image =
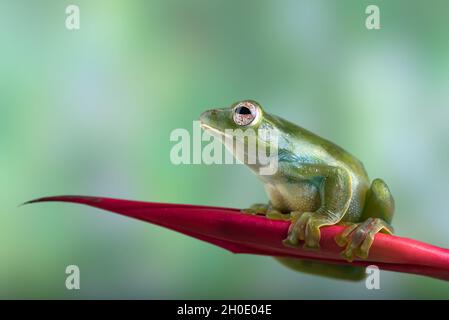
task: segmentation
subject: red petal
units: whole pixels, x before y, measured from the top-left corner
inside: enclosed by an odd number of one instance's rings
[[[321,249],[317,251],[303,251],[302,247],[294,248],[285,247],[282,242],[287,233],[289,221],[271,220],[261,216],[243,214],[237,209],[189,205],[144,202],[97,197],[77,196],[58,196],[43,198],[31,201],[26,203],[58,201],[83,204],[110,211],[165,227],[213,244],[235,253],[243,253],[276,256],[292,257],[341,264],[350,264],[339,255],[341,248],[336,245],[334,238],[344,228],[340,226],[325,227],[321,229]],[[368,259],[356,259],[352,264],[365,266],[375,265],[382,269],[424,275],[449,280],[449,250],[441,248],[411,239],[383,234],[377,234]]]

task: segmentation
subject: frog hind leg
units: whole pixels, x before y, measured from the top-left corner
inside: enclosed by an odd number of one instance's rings
[[[293,258],[275,257],[275,259],[283,265],[293,270],[308,274],[321,276],[335,279],[353,281],[360,281],[365,279],[366,275],[365,269],[359,266],[331,264],[313,261],[297,259]]]
[[[394,200],[388,187],[384,181],[380,179],[376,179],[372,182],[371,186],[366,195],[365,204],[362,216],[360,221],[364,221],[370,218],[378,218],[390,224],[392,220],[395,206]]]
[[[345,248],[341,255],[347,260],[352,261],[356,255],[361,258],[367,258],[369,254],[369,250],[374,240],[375,236],[378,232],[393,234],[394,230],[390,224],[392,220],[394,211],[394,200],[386,184],[380,179],[375,179],[372,183],[370,188],[367,193],[365,202],[365,206],[359,223],[350,224],[341,234],[337,235],[336,240],[338,245]]]

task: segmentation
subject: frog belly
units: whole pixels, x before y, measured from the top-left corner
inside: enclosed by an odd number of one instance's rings
[[[265,189],[272,205],[274,209],[284,212],[298,211],[303,212],[315,212],[320,206],[320,194],[318,188],[312,183],[305,181],[301,182],[289,183],[275,183],[265,184]]]

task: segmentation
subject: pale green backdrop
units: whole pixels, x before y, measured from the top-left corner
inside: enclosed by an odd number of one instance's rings
[[[381,272],[381,290],[367,291],[362,283],[347,283],[290,272],[268,257],[234,255],[216,247],[158,227],[91,208],[57,203],[18,207],[24,201],[47,195],[72,194],[97,195],[151,201],[242,207],[267,199],[255,176],[242,166],[207,165],[175,166],[170,162],[170,132],[176,128],[189,128],[203,110],[247,98],[257,99],[267,109],[336,142],[362,159],[372,178],[381,177],[388,182],[396,198],[397,210],[394,222],[397,233],[449,248],[449,38],[449,1],[297,1],[122,0],[26,1],[0,1],[0,298],[358,298],[449,298],[449,283],[411,275]],[[65,27],[65,7],[73,3],[81,8],[81,30],[69,32]],[[81,291],[69,291],[64,287],[66,265],[77,264],[81,271]],[[365,7],[371,3],[380,6],[381,30],[365,29]]]

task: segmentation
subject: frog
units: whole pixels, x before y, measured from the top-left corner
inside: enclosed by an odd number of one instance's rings
[[[320,250],[321,227],[340,225],[344,226],[343,231],[335,237],[335,241],[342,250],[340,254],[349,263],[341,265],[293,258],[277,258],[282,264],[295,270],[311,274],[346,280],[360,280],[365,278],[365,269],[352,263],[356,259],[367,259],[376,234],[380,233],[393,234],[394,230],[391,224],[394,212],[395,202],[388,186],[383,180],[378,178],[371,181],[362,162],[338,145],[278,116],[268,113],[256,100],[242,100],[223,108],[213,108],[202,113],[199,119],[202,129],[221,140],[225,146],[239,161],[244,163],[262,182],[269,200],[268,203],[257,203],[241,211],[247,214],[261,215],[271,219],[280,219],[289,221],[289,227],[283,245],[296,248],[301,245],[307,250]],[[270,174],[261,174],[261,162],[249,163],[245,162],[249,155],[259,157],[248,153],[260,148],[267,148],[277,158],[277,169]],[[236,152],[236,137],[231,134],[239,130],[252,130],[257,148],[249,148],[249,139],[243,138],[244,152]]]

